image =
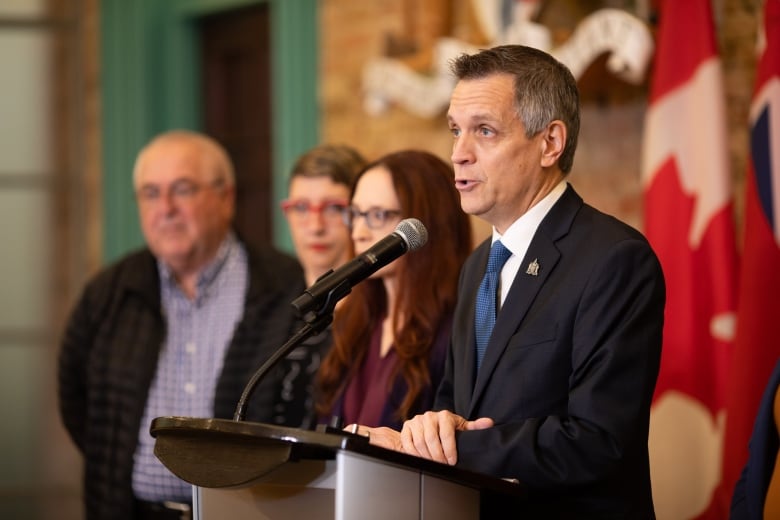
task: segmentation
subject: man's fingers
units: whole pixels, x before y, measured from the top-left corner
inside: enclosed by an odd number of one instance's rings
[[[455,425],[454,416],[448,412],[433,412],[429,411],[405,422],[401,434],[402,447],[406,453],[430,459],[442,463],[453,464],[457,459],[457,450],[454,437]]]
[[[469,421],[460,416],[447,411],[434,412],[430,411],[405,421],[399,436],[401,450],[405,453],[452,465],[456,464],[458,458],[456,438],[456,431],[479,430],[494,426],[493,420],[487,417]],[[372,444],[374,435],[372,431]]]
[[[419,415],[405,422],[401,432],[401,439],[404,451],[409,454],[441,462],[446,462],[439,440],[439,427],[437,414],[433,412],[426,412],[425,414]]]
[[[423,415],[424,433],[424,442],[429,454],[429,458],[438,462],[447,463],[447,459],[444,446],[442,444],[442,438],[448,428],[448,422],[442,421],[442,417],[440,413],[432,412],[427,412]]]
[[[424,430],[422,426],[420,416],[418,416],[405,422],[401,431],[401,440],[403,451],[409,454],[426,458],[431,458],[428,452],[426,443],[424,441]]]
[[[491,418],[483,417],[484,418],[479,418],[473,421],[467,421],[465,425],[464,430],[480,430],[489,428],[493,426],[494,422]]]

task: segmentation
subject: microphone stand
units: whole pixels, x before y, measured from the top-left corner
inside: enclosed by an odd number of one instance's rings
[[[295,347],[310,337],[324,331],[333,320],[333,315],[336,303],[351,292],[351,284],[346,279],[330,291],[319,309],[308,312],[303,318],[306,323],[256,371],[244,389],[233,417],[234,421],[245,421],[248,402],[258,383],[265,375],[269,371]]]

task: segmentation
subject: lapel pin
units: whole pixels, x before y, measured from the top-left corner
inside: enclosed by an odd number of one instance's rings
[[[527,271],[526,269],[526,274],[533,276],[538,276],[539,267],[540,267],[538,263],[538,259],[534,259],[528,266]]]

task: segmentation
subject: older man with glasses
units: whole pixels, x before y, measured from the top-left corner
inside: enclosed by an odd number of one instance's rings
[[[135,167],[133,181],[146,248],[131,253],[98,273],[87,285],[73,311],[61,343],[59,362],[59,395],[62,420],[85,460],[84,490],[86,519],[189,518],[193,488],[169,472],[153,455],[154,440],[149,433],[151,420],[161,415],[231,418],[242,390],[258,367],[290,337],[297,323],[289,302],[303,290],[303,274],[296,260],[267,246],[256,250],[246,245],[232,229],[235,207],[234,169],[225,150],[210,137],[189,131],[172,131],[156,137],[140,152]],[[269,423],[279,380],[269,377],[256,389],[246,415],[249,420]]]

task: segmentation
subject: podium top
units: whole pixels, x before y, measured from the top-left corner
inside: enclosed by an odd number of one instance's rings
[[[519,496],[524,495],[524,487],[516,483],[371,445],[366,437],[340,430],[314,431],[253,422],[210,418],[170,417],[157,417],[152,421],[150,432],[155,439],[155,454],[164,465],[180,478],[196,486],[218,488],[247,485],[287,462],[306,459],[333,460],[338,450],[346,450],[376,459],[380,462],[404,467],[480,490]]]

